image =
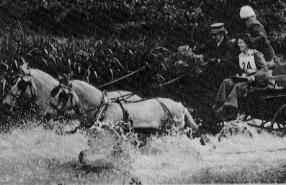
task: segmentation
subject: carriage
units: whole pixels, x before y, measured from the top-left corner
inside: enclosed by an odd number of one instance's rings
[[[249,87],[249,92],[247,96],[241,99],[240,108],[241,111],[245,112],[248,118],[255,119],[255,118],[260,120],[257,124],[252,124],[248,123],[252,126],[258,127],[266,129],[270,131],[277,130],[281,130],[286,131],[286,87],[286,65],[277,65],[273,70],[273,75],[268,77],[263,77],[262,79],[265,83],[271,81],[272,83],[271,85],[267,85],[260,87]]]

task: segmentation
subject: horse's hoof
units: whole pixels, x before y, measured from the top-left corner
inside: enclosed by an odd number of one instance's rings
[[[201,145],[205,146],[206,145],[204,139],[201,137],[199,141],[200,141]]]
[[[78,158],[80,163],[83,165],[85,164],[84,160],[85,156],[85,152],[83,151],[82,150],[79,154]]]

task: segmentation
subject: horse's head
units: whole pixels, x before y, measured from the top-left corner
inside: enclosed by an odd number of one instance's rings
[[[36,95],[37,89],[35,82],[32,75],[30,73],[26,73],[18,76],[18,77],[15,81],[15,83],[8,92],[5,97],[2,103],[11,106],[13,106],[19,98],[24,96],[30,99],[33,99],[37,97]]]
[[[60,112],[64,112],[68,111],[73,110],[76,112],[80,111],[79,110],[79,98],[75,91],[72,89],[72,85],[71,84],[67,85],[60,83],[57,87],[53,88],[50,94],[49,104],[55,109],[59,111]]]

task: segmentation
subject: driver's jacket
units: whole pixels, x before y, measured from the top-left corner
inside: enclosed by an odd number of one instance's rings
[[[204,61],[209,63],[204,67],[204,69],[200,78],[203,81],[207,82],[211,84],[210,90],[214,92],[218,92],[217,91],[222,80],[223,80],[233,74],[239,72],[238,59],[237,57],[239,53],[238,49],[235,45],[234,43],[230,42],[227,36],[225,36],[221,43],[218,45],[212,40],[204,46],[199,49],[198,52],[202,54],[204,57]]]
[[[253,47],[259,51],[261,51],[263,54],[266,61],[270,61],[273,60],[275,53],[273,48],[271,45],[269,40],[268,40],[266,32],[263,26],[259,21],[255,19],[250,19],[246,26],[248,32],[251,34],[253,43]]]

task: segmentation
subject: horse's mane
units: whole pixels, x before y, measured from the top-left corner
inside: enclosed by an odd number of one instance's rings
[[[84,81],[78,80],[71,80],[72,87],[80,98],[82,100],[83,100],[98,104],[100,103],[101,99],[102,92],[100,90]],[[97,102],[94,102],[95,101]]]
[[[41,70],[37,69],[29,69],[31,75],[37,83],[38,80],[42,84],[48,85],[50,89],[54,88],[55,85],[58,85],[59,82],[57,80],[47,73]]]

